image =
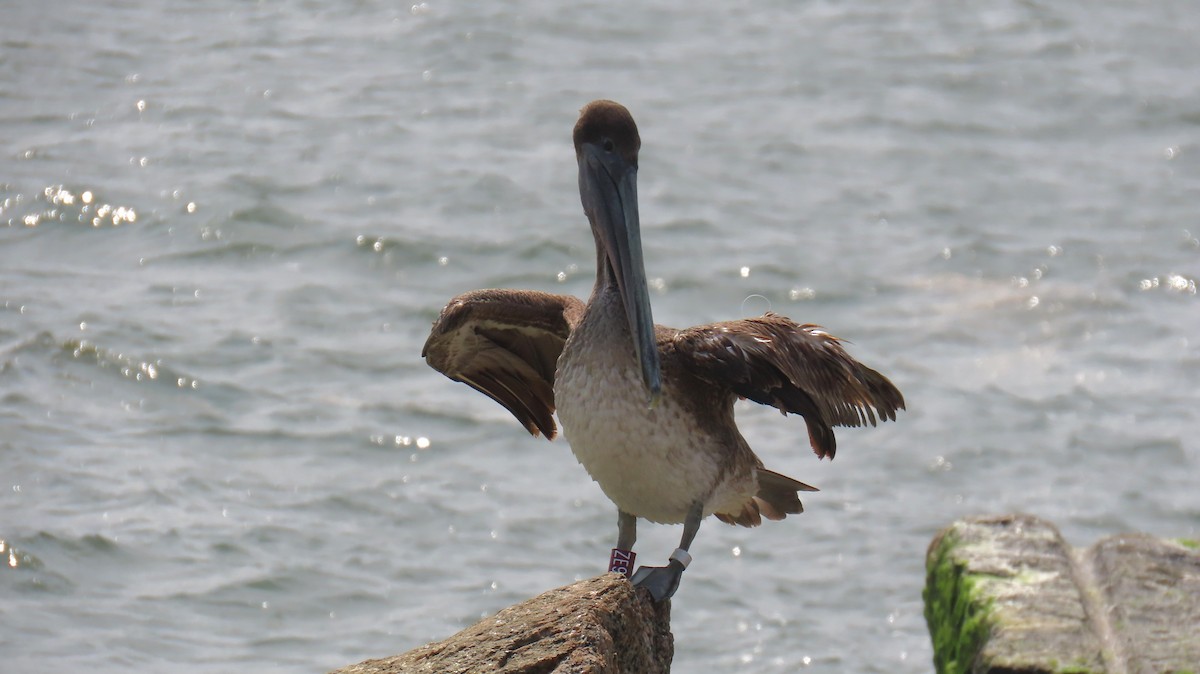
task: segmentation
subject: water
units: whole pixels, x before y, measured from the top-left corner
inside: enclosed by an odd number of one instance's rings
[[[932,660],[920,604],[925,546],[938,529],[961,515],[1022,510],[1053,519],[1076,545],[1125,529],[1196,538],[1200,529],[1198,409],[1200,134],[1200,15],[1190,3],[725,3],[700,10],[684,2],[604,3],[246,3],[224,0],[166,9],[129,2],[18,4],[6,10],[0,40],[0,535],[12,565],[0,571],[0,656],[13,671],[321,671],[437,640],[511,603],[602,570],[615,534],[615,512],[562,444],[530,439],[499,406],[427,369],[418,354],[430,323],[449,296],[479,287],[529,287],[587,295],[594,257],[577,196],[569,134],[579,107],[599,96],[630,106],[644,136],[639,185],[655,319],[677,327],[776,310],[853,340],[853,354],[893,377],[910,403],[897,424],[841,431],[837,461],[816,462],[799,421],[747,404],[738,411],[746,436],[769,466],[819,486],[802,516],[748,531],[706,521],[674,609],[677,672],[930,672]],[[656,564],[676,545],[679,527],[641,527],[640,561]]]

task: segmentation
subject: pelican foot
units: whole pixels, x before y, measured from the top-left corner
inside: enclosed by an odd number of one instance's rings
[[[656,602],[660,602],[673,596],[679,586],[685,566],[673,558],[666,567],[656,567],[640,566],[630,579],[634,586],[647,588]]]

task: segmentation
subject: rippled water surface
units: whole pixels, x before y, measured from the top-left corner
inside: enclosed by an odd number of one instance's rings
[[[837,461],[815,461],[800,421],[747,403],[738,413],[747,437],[769,466],[820,486],[803,515],[749,531],[706,521],[674,609],[677,672],[928,672],[933,668],[920,597],[925,546],[938,529],[960,515],[1022,510],[1053,519],[1076,545],[1125,529],[1196,538],[1199,532],[1200,224],[1200,12],[1191,2],[729,3],[552,3],[214,2],[174,4],[52,1],[8,7],[0,34],[0,541],[0,656],[11,671],[320,671],[413,648],[541,591],[602,572],[615,535],[615,512],[563,443],[529,438],[501,407],[429,370],[418,355],[430,323],[449,296],[478,287],[529,287],[587,296],[595,262],[576,190],[570,131],[580,106],[602,96],[628,104],[642,128],[641,217],[656,320],[681,326],[775,310],[849,338],[855,355],[894,378],[910,403],[897,424],[841,431]],[[675,546],[680,528],[642,526],[641,561],[654,564]]]

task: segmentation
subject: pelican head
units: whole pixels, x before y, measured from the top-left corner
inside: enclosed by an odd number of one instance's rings
[[[640,139],[635,122],[626,108],[614,101],[598,100],[583,107],[573,135],[579,170],[579,187],[583,208],[590,222],[597,246],[598,266],[598,284],[615,283],[623,303],[635,352],[652,405],[659,398],[662,385],[659,359],[644,267],[641,243],[636,184]]]

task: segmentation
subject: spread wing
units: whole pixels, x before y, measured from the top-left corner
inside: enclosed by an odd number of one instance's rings
[[[693,375],[759,403],[775,407],[785,413],[799,413],[805,418],[813,450],[821,458],[835,456],[836,442],[832,427],[874,425],[880,420],[895,420],[897,411],[906,408],[902,394],[886,377],[853,359],[841,345],[841,341],[814,324],[799,325],[784,316],[768,313],[758,318],[718,323],[681,330],[672,338],[673,351]]]
[[[472,291],[453,298],[441,312],[421,352],[429,365],[453,380],[465,383],[503,405],[536,437],[541,432],[548,440],[555,437],[557,429],[552,415],[555,409],[553,390],[557,361],[567,338],[583,312],[584,304],[575,297],[530,291],[488,289]]]

